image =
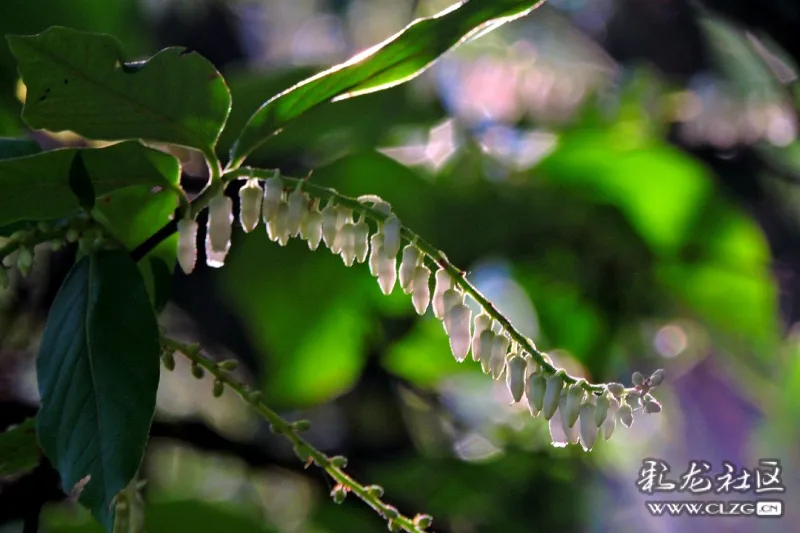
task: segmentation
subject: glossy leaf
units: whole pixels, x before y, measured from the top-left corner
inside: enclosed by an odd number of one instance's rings
[[[0,226],[21,220],[48,220],[64,216],[79,208],[81,204],[74,192],[75,180],[70,178],[75,158],[79,153],[96,198],[121,188],[137,185],[159,186],[165,188],[178,189],[180,163],[172,156],[154,149],[148,148],[137,142],[127,142],[100,149],[61,149],[28,156],[0,161],[0,183],[3,193],[0,197]],[[84,191],[88,185],[83,182]]]
[[[52,27],[42,33],[31,36],[8,36],[10,47],[19,63],[19,70],[27,87],[27,95],[22,117],[30,127],[54,131],[71,130],[85,137],[104,140],[139,138],[187,146],[208,152],[215,145],[230,110],[230,95],[224,80],[211,63],[196,53],[180,47],[166,48],[144,62],[125,62],[119,42],[110,35],[83,32],[61,27]]]
[[[33,155],[41,151],[39,145],[35,141],[27,139],[7,138],[0,138],[0,159],[6,159]]]
[[[35,419],[32,418],[0,434],[0,477],[23,473],[32,469],[39,463],[40,452],[37,440]]]
[[[441,55],[453,47],[480,32],[489,30],[528,13],[541,2],[534,0],[474,0],[461,4],[456,4],[433,17],[416,20],[396,35],[348,60],[302,82],[270,99],[260,107],[250,119],[233,147],[231,155],[232,164],[238,166],[250,153],[271,136],[276,134],[290,122],[320,104],[376,91],[397,85],[415,77],[424,71]]]
[[[104,251],[83,258],[73,267],[59,291],[49,315],[37,360],[38,386],[42,399],[37,428],[43,450],[61,476],[63,487],[67,492],[83,485],[79,499],[109,531],[113,523],[112,500],[128,483],[137,471],[143,455],[154,410],[159,377],[159,331],[140,273],[125,251]]]

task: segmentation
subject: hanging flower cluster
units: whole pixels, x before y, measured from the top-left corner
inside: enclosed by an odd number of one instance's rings
[[[361,197],[355,207],[352,201],[343,203],[337,194],[331,193],[325,207],[320,209],[319,197],[313,199],[302,189],[304,181],[298,180],[294,189],[288,189],[277,172],[262,184],[251,176],[240,189],[240,224],[245,232],[252,232],[263,219],[269,238],[283,246],[293,237],[302,238],[313,251],[322,243],[333,253],[340,255],[345,265],[366,262],[384,294],[390,295],[398,281],[404,293],[410,295],[415,311],[422,316],[431,307],[434,316],[442,321],[453,355],[458,362],[464,362],[470,353],[485,373],[497,381],[503,377],[514,401],[526,400],[530,414],[548,419],[553,445],[558,446],[580,443],[586,452],[592,448],[598,436],[609,440],[618,422],[630,428],[637,413],[658,413],[662,407],[650,392],[664,381],[665,372],[659,369],[648,378],[637,372],[633,374],[633,387],[627,388],[618,383],[594,384],[570,376],[562,369],[555,368],[547,355],[537,351],[530,340],[520,336],[495,309],[488,309],[482,303],[491,306],[464,280],[453,275],[457,271],[443,260],[423,251],[416,236],[404,232],[401,222],[385,201],[373,196]],[[210,201],[205,245],[208,266],[221,267],[229,250],[233,217],[231,200],[221,194]],[[196,259],[197,223],[189,218],[179,221],[179,263],[186,273],[192,272]],[[474,316],[466,300],[468,292],[482,310]],[[378,225],[373,235],[365,217],[369,214]],[[433,274],[428,265],[437,268]],[[404,237],[408,244],[402,248]]]

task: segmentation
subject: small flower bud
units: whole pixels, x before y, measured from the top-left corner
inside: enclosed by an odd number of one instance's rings
[[[277,171],[275,176],[264,181],[264,195],[262,207],[262,217],[265,224],[270,222],[278,215],[278,208],[283,197],[283,185],[282,181],[278,176]]]
[[[291,425],[294,432],[299,433],[308,431],[311,427],[311,422],[307,420],[299,420],[292,423]]]
[[[277,205],[276,213],[267,225],[267,232],[270,239],[277,242],[282,246],[284,246],[289,242],[290,234],[288,224],[288,204],[286,201],[282,201]]]
[[[627,404],[631,406],[632,410],[637,408],[640,407],[641,402],[642,398],[641,394],[637,392],[631,392],[626,395],[625,400]]]
[[[77,242],[80,237],[80,233],[77,229],[73,228],[70,228],[66,233],[65,238],[68,243],[73,243]]]
[[[633,416],[631,407],[626,403],[620,406],[618,410],[617,415],[622,424],[627,427],[631,427],[633,423]]]
[[[661,404],[654,400],[648,398],[644,403],[644,409],[646,413],[652,414],[660,412],[662,409]]]
[[[170,351],[164,351],[161,356],[161,361],[166,370],[173,371],[175,367],[175,363],[174,354]]]
[[[397,279],[396,258],[387,256],[383,253],[383,249],[381,249],[381,256],[378,267],[378,280],[383,294],[388,295],[393,291]]]
[[[506,364],[506,380],[507,386],[515,402],[519,402],[522,397],[524,390],[525,373],[527,368],[527,364],[525,360],[517,354],[512,354]]]
[[[558,448],[566,447],[570,442],[569,436],[564,432],[564,426],[561,421],[562,419],[560,409],[557,408],[549,419],[548,426],[551,438],[551,445]]]
[[[562,413],[565,417],[570,428],[574,426],[580,413],[580,408],[585,396],[585,392],[582,387],[582,384],[586,382],[582,379],[570,386],[567,391],[565,407],[563,408]]]
[[[246,400],[250,403],[255,404],[260,402],[261,401],[262,393],[259,391],[249,391],[246,396]]]
[[[10,242],[23,243],[27,240],[31,233],[29,230],[18,230],[11,234],[8,238]]]
[[[402,531],[402,526],[400,523],[393,519],[388,519],[387,524],[388,530],[392,533],[398,533]]]
[[[379,274],[380,265],[382,256],[382,247],[383,237],[381,233],[376,233],[371,237],[370,241],[369,266],[370,272],[373,276],[377,277]]]
[[[263,192],[258,179],[248,179],[245,185],[239,189],[240,209],[240,223],[244,232],[250,232],[254,230],[258,224],[262,212]]]
[[[310,250],[316,250],[318,247],[322,238],[322,217],[317,209],[311,209],[301,223],[300,232],[301,237],[307,241]]]
[[[413,518],[413,523],[419,528],[424,529],[429,528],[432,524],[433,519],[430,515],[424,514],[418,514]]]
[[[384,514],[386,518],[391,519],[396,519],[399,515],[399,514],[396,508],[390,505],[387,505],[384,511]]]
[[[420,315],[424,315],[429,304],[430,298],[430,286],[429,288],[430,271],[425,265],[420,265],[416,267],[413,277],[413,283],[412,302],[416,312]]]
[[[191,365],[191,373],[194,377],[198,379],[202,379],[203,378],[205,374],[204,370],[197,362],[193,362]]]
[[[481,313],[475,316],[474,322],[473,333],[471,342],[472,356],[473,360],[477,362],[482,361],[482,347],[480,341],[480,337],[483,332],[491,327],[492,318],[488,315],[484,313]]]
[[[603,393],[598,397],[596,402],[595,417],[595,424],[599,427],[604,423],[608,414],[609,408],[611,404],[611,401],[607,393]]]
[[[339,455],[330,458],[330,462],[334,467],[341,468],[345,468],[347,465],[347,458],[343,456]]]
[[[566,412],[566,409],[569,395],[567,390],[567,394],[563,394],[560,398],[559,403],[560,422],[568,444],[577,443],[579,440],[579,427],[574,422],[570,426],[570,414]],[[580,413],[580,408],[577,412]]]
[[[362,263],[366,260],[369,253],[369,236],[370,228],[366,221],[362,219],[354,226],[354,242],[355,258],[357,262]]]
[[[354,236],[355,226],[349,222],[344,224],[344,225],[339,232],[338,243],[339,252],[346,266],[352,266],[355,260],[355,234]]]
[[[606,387],[609,392],[619,399],[625,392],[625,388],[622,384],[618,383],[609,383]]]
[[[462,362],[466,357],[469,351],[470,341],[471,317],[471,311],[469,307],[462,303],[453,306],[445,316],[444,323],[447,334],[449,336],[451,349],[455,358],[458,362]]]
[[[58,239],[55,239],[50,242],[51,250],[55,252],[60,250],[63,246],[63,241]]]
[[[347,494],[347,490],[342,484],[338,484],[334,486],[331,492],[331,496],[335,504],[341,504],[345,499]]]
[[[444,269],[441,268],[435,272],[435,287],[432,302],[432,306],[435,318],[443,319],[445,310],[444,297],[445,292],[452,288],[453,283],[450,274]]]
[[[348,224],[352,225],[353,223],[351,210],[343,206],[336,206],[336,233],[332,242],[329,247],[332,253],[339,254],[342,250],[342,239],[343,235],[342,230]]]
[[[379,498],[383,497],[384,493],[384,488],[379,485],[371,485],[366,487],[367,491],[370,496],[375,498]]]
[[[229,372],[233,371],[237,369],[239,365],[238,361],[233,359],[225,360],[218,363],[217,366],[219,369],[225,372]]]
[[[537,373],[531,376],[528,381],[526,393],[529,409],[532,415],[535,417],[542,411],[547,382],[545,378],[542,374]]]
[[[494,335],[491,352],[490,367],[492,377],[496,380],[501,377],[505,369],[505,362],[510,343],[509,339],[504,334]]]
[[[288,207],[287,220],[287,226],[290,236],[294,236],[299,235],[301,224],[307,215],[308,209],[309,199],[305,193],[297,187],[293,192],[288,195],[287,202]]]
[[[492,351],[494,346],[494,341],[496,334],[489,329],[482,331],[478,340],[478,350],[480,355],[479,358],[484,375],[491,372]]]
[[[634,372],[632,376],[632,383],[636,386],[642,386],[644,383],[645,379],[643,375],[639,372]]]
[[[197,237],[198,225],[196,221],[189,218],[179,220],[177,226],[179,235],[178,244],[178,261],[181,268],[186,275],[191,274],[195,267],[197,254]]]
[[[18,252],[17,263],[17,267],[23,276],[27,276],[31,273],[33,265],[34,259],[31,249],[24,247],[20,247]]]
[[[410,294],[412,291],[412,286],[416,269],[419,264],[421,256],[421,252],[414,245],[410,244],[403,249],[402,259],[399,269],[399,276],[400,286],[406,294]]]
[[[649,379],[649,383],[652,388],[658,387],[664,380],[666,374],[664,369],[658,369],[651,375]]]
[[[590,451],[595,443],[598,433],[598,426],[596,423],[596,406],[587,402],[582,405],[580,409],[580,441],[585,452],[586,451]]]
[[[212,199],[209,205],[205,246],[206,250],[206,259],[207,265],[213,268],[217,268],[222,267],[230,247],[233,217],[232,210],[233,209],[232,200],[222,194]]]
[[[458,304],[462,304],[464,301],[464,297],[463,293],[455,288],[446,290],[443,297],[443,319],[446,319],[448,313],[451,308]]]
[[[333,203],[329,203],[321,212],[322,236],[326,246],[332,249],[335,240],[338,233],[337,220],[338,222],[338,211]]]
[[[216,399],[217,398],[221,397],[224,391],[224,385],[222,381],[218,379],[217,378],[214,382],[213,387],[213,395]]]
[[[550,420],[553,416],[558,406],[560,396],[564,383],[559,373],[556,374],[547,378],[546,382],[546,386],[542,409],[545,419]]]
[[[396,257],[400,250],[401,242],[401,225],[399,220],[395,215],[391,215],[383,222],[382,231],[384,235],[384,250],[387,256],[392,257]]]
[[[609,440],[616,426],[617,411],[618,411],[620,405],[617,399],[612,397],[610,399],[610,403],[607,415],[605,420],[600,428],[600,432],[604,440]]]

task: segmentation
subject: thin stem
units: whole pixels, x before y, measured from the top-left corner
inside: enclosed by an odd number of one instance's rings
[[[248,403],[271,424],[274,432],[282,435],[293,444],[298,455],[319,466],[336,481],[371,507],[386,519],[410,533],[425,533],[425,530],[417,526],[412,519],[398,513],[396,509],[382,501],[380,497],[345,473],[341,467],[335,465],[330,457],[315,448],[299,435],[293,424],[285,420],[263,402],[246,386],[233,379],[228,373],[216,363],[203,356],[197,346],[182,343],[173,339],[162,337],[162,346],[171,353],[178,352],[203,368],[230,389],[236,392],[244,401]]]
[[[489,299],[484,296],[479,290],[466,279],[465,272],[457,268],[449,261],[444,253],[406,226],[402,226],[401,234],[404,239],[418,247],[433,264],[446,270],[457,285],[480,305],[484,311],[501,325],[504,331],[526,351],[528,352],[545,373],[552,374],[561,370],[549,363],[549,358],[545,353],[538,350],[532,341],[520,333]],[[291,183],[303,182],[303,189],[324,200],[333,199],[337,203],[352,209],[378,222],[384,222],[387,218],[387,214],[357,199],[343,195],[333,189],[316,184],[307,180],[282,176],[281,179]],[[229,181],[244,177],[252,177],[263,179],[272,177],[274,171],[243,167],[237,170],[223,175],[222,180]],[[605,384],[592,384],[561,371],[563,381],[569,384],[581,382],[584,389],[591,393],[603,393],[606,389]],[[375,203],[377,198],[364,201]]]

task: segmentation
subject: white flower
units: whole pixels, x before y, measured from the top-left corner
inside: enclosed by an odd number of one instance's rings
[[[565,447],[570,443],[569,436],[564,431],[561,421],[560,411],[557,407],[555,411],[549,419],[549,429],[551,437],[551,443],[553,446],[558,448]]]
[[[279,205],[283,197],[283,184],[276,171],[276,176],[265,180],[264,189],[264,197],[262,207],[262,217],[265,223],[270,222],[277,215]]]
[[[229,250],[232,231],[233,213],[233,204],[231,199],[221,194],[212,199],[209,204],[205,248],[206,246],[206,261],[209,267],[218,268],[222,266]]]
[[[401,242],[401,225],[399,219],[393,214],[387,217],[383,224],[382,229],[384,236],[384,250],[387,256],[394,257],[399,253]]]
[[[186,218],[178,221],[177,227],[179,235],[178,250],[178,261],[182,270],[187,274],[191,274],[195,267],[197,252],[197,239],[198,225],[196,221],[190,218]]]
[[[565,412],[568,397],[566,394],[562,394],[559,401],[560,420],[562,429],[566,437],[568,443],[577,443],[579,439],[579,428],[574,422],[570,425],[570,420],[569,413]],[[580,408],[577,413],[580,414]]]
[[[452,278],[448,272],[445,269],[441,268],[435,272],[435,286],[432,301],[432,306],[435,317],[441,320],[444,316],[444,295],[446,291],[452,288],[453,284]]]
[[[336,206],[336,233],[330,247],[331,252],[338,254],[342,252],[342,230],[346,224],[353,224],[352,212],[349,208],[342,206]]]
[[[579,416],[580,420],[580,441],[585,452],[591,450],[596,440],[598,433],[598,426],[595,421],[596,417],[596,406],[586,401],[581,407]]]
[[[532,415],[535,417],[542,411],[547,381],[542,374],[538,373],[531,376],[528,380],[526,393],[529,409]]]
[[[295,236],[299,234],[301,225],[308,212],[309,197],[298,187],[293,192],[288,195],[287,201],[288,205],[287,222],[288,231],[291,236]]]
[[[379,273],[380,264],[382,256],[382,250],[383,234],[377,233],[371,237],[370,241],[369,266],[370,272],[373,276],[377,277]]]
[[[322,237],[322,217],[315,203],[315,205],[304,219],[300,227],[300,234],[303,239],[307,240],[309,248],[312,251],[317,249]]]
[[[525,360],[514,352],[507,361],[506,380],[507,386],[515,402],[519,402],[522,397],[524,390],[525,373],[527,368],[527,364]]]
[[[471,317],[471,309],[463,303],[456,303],[445,315],[444,323],[446,331],[449,337],[451,349],[455,358],[458,362],[462,362],[466,357],[469,351],[470,339]]]
[[[416,312],[420,315],[424,315],[429,304],[430,298],[430,294],[429,281],[431,272],[425,265],[420,265],[416,267],[413,277],[413,283],[412,302]]]
[[[369,237],[370,228],[366,221],[362,218],[354,227],[354,232],[355,258],[357,262],[361,263],[365,261],[369,253],[369,243],[370,235]]]
[[[327,245],[331,250],[338,232],[338,228],[337,224],[338,220],[338,210],[332,203],[328,203],[325,208],[323,208],[321,212],[322,222],[322,234],[326,247]]]
[[[502,375],[505,368],[505,362],[510,343],[509,339],[504,334],[494,335],[491,353],[490,364],[490,368],[493,379],[499,379]]]
[[[565,406],[562,408],[562,412],[570,428],[574,426],[580,414],[580,407],[586,394],[582,386],[584,380],[580,380],[568,388],[566,394]]]
[[[278,207],[276,215],[267,224],[267,232],[270,239],[278,242],[281,246],[285,246],[287,244],[290,237],[288,225],[288,205],[286,201],[281,201]]]
[[[410,244],[403,249],[403,252],[401,262],[399,269],[399,276],[400,286],[406,294],[411,294],[413,289],[412,286],[416,269],[421,259],[421,252],[414,245]]]
[[[443,299],[444,302],[443,307],[443,318],[446,318],[449,311],[454,305],[460,304],[464,302],[464,295],[457,287],[446,290]]]
[[[480,313],[475,317],[474,322],[473,334],[471,342],[472,356],[473,360],[477,362],[482,360],[482,347],[480,342],[480,338],[483,331],[490,329],[492,320],[490,316],[484,313]]]
[[[602,426],[606,419],[608,414],[609,408],[611,404],[611,400],[610,396],[606,391],[598,397],[596,402],[595,417],[595,423],[598,427]]]
[[[250,232],[254,230],[258,224],[262,209],[263,191],[258,180],[252,178],[247,180],[246,184],[239,189],[240,207],[240,224],[245,232]]]
[[[604,440],[608,440],[613,433],[616,425],[617,412],[620,405],[616,398],[612,397],[610,403],[607,415],[605,420],[600,428],[601,434]]]
[[[617,417],[623,425],[627,427],[631,427],[633,423],[633,416],[631,407],[627,403],[623,403],[619,408],[617,412]]]
[[[560,396],[564,383],[559,373],[557,373],[547,378],[545,392],[542,409],[545,419],[550,420],[553,416],[558,407]]]
[[[348,222],[343,225],[337,238],[341,256],[346,266],[351,266],[355,260],[355,226],[351,223]]]
[[[383,294],[387,295],[391,294],[395,285],[397,276],[396,261],[396,256],[387,257],[381,246],[379,255],[378,274],[378,280]]]
[[[487,374],[491,372],[491,363],[492,351],[496,334],[490,329],[486,329],[480,333],[478,341],[479,360],[484,374]],[[475,345],[473,345],[473,349],[475,349]]]

